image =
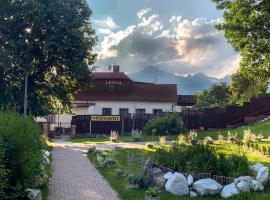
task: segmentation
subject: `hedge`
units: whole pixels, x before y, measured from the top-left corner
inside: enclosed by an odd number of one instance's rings
[[[42,170],[43,155],[41,150],[45,148],[45,144],[41,135],[40,129],[36,123],[30,118],[25,118],[17,113],[0,111],[0,196],[3,189],[5,196],[0,199],[17,199],[22,197],[26,188],[38,188],[40,184],[40,174]]]

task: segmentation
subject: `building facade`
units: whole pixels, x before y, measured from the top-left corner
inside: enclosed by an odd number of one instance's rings
[[[110,72],[94,72],[92,80],[88,87],[81,88],[81,90],[75,94],[74,98],[73,115],[54,115],[50,117],[51,129],[52,131],[56,127],[60,126],[65,128],[69,128],[71,124],[72,116],[77,115],[117,115],[140,114],[155,114],[159,112],[181,112],[184,107],[180,104],[182,103],[184,106],[189,105],[191,100],[193,101],[194,96],[189,97],[187,96],[181,96],[177,95],[177,88],[176,84],[158,84],[132,81],[124,72],[120,72],[120,66],[113,66],[113,70]]]

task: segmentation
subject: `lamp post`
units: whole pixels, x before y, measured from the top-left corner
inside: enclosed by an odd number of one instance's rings
[[[28,99],[27,101],[28,97],[28,73],[26,73],[25,78],[24,94],[24,117],[27,117],[27,111]]]

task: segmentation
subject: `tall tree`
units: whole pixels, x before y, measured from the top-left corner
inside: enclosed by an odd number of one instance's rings
[[[225,83],[222,83],[213,85],[208,89],[206,89],[201,92],[197,94],[197,102],[196,107],[211,107],[215,106],[224,107],[230,103],[231,94],[230,87]]]
[[[240,53],[241,57],[241,66],[235,77],[240,77],[247,76],[249,81],[255,84],[250,86],[262,90],[261,93],[263,93],[264,87],[259,86],[267,84],[270,77],[270,19],[270,4],[269,0],[213,0],[217,8],[224,11],[223,17],[224,19],[223,23],[218,25],[217,28],[225,31],[225,36],[234,48],[234,49]],[[232,79],[234,85],[237,85],[239,81],[237,78]],[[244,87],[240,95],[245,95]]]
[[[60,102],[63,108],[69,110],[71,107],[74,93],[78,90],[80,85],[88,83],[90,79],[91,70],[89,67],[95,60],[96,56],[93,52],[92,49],[96,42],[95,32],[91,27],[90,18],[92,13],[86,0],[0,0],[0,88],[2,93],[0,96],[0,104],[22,108],[23,104],[24,89],[24,78],[27,73],[29,76],[29,112],[36,116],[42,116],[54,112],[56,108],[55,102]]]

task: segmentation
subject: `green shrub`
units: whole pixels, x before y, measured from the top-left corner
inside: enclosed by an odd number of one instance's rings
[[[155,187],[150,187],[146,192],[146,197],[152,198],[157,197],[159,197],[161,192],[159,188]]]
[[[5,156],[5,151],[3,143],[2,138],[0,138],[0,199],[4,199],[3,200],[7,198],[6,193],[5,195],[5,190],[7,186],[7,179],[6,181],[7,175],[7,170],[5,166],[5,160],[4,162]]]
[[[159,117],[149,120],[146,124],[143,131],[145,135],[146,134],[150,135],[154,132],[152,131],[155,130],[155,134],[160,135],[164,135],[171,134],[176,135],[180,133],[186,132],[182,118],[181,118],[175,113],[171,113],[166,116],[162,117]]]
[[[250,163],[245,155],[239,153],[233,154],[227,157],[223,154],[218,154],[211,146],[202,144],[197,144],[193,145],[181,145],[169,147],[165,147],[163,146],[158,148],[154,157],[155,162],[156,166],[170,168],[176,171],[188,173],[210,173],[218,175],[226,176],[235,177],[242,175],[249,175],[249,167]]]
[[[2,138],[5,151],[6,162],[5,163],[7,169],[9,173],[7,178],[8,184],[6,191],[7,194],[10,199],[17,199],[24,195],[24,190],[27,188],[35,188],[39,187],[40,174],[42,170],[42,166],[43,158],[41,150],[43,149],[45,144],[40,134],[41,134],[40,130],[38,126],[32,119],[28,118],[24,118],[18,114],[10,112],[0,112],[0,137]]]
[[[144,175],[144,166],[145,160],[142,153],[138,151],[132,151],[134,152],[130,152],[127,157],[127,178],[127,182],[132,185],[136,185],[136,184],[140,187],[144,186],[143,185]]]

